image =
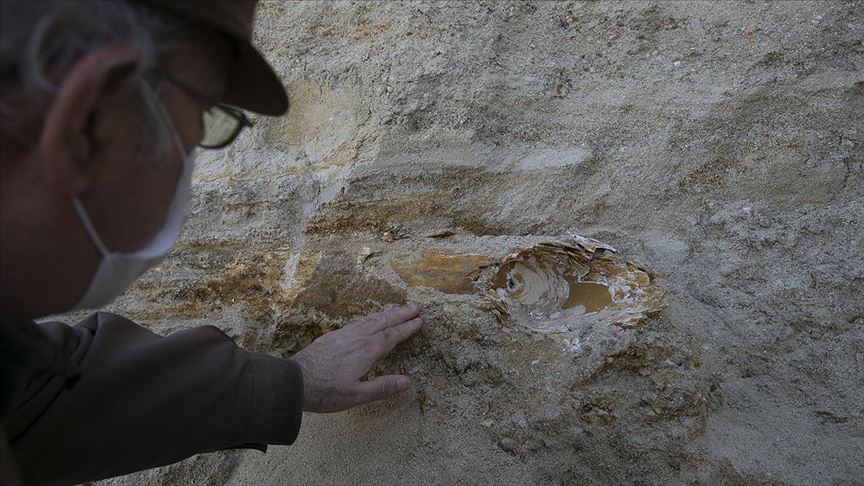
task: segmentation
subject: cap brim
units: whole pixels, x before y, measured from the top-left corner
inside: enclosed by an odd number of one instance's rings
[[[289,103],[287,94],[278,76],[259,52],[247,41],[235,39],[236,52],[237,56],[229,72],[229,90],[223,99],[224,103],[264,115],[276,116],[284,114],[288,109]]]

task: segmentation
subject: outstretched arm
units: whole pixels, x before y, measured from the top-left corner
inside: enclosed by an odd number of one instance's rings
[[[38,363],[30,374],[27,387],[20,393],[4,423],[12,452],[26,484],[74,483],[114,476],[178,461],[197,453],[237,447],[266,448],[266,444],[291,444],[298,435],[303,410],[321,412],[342,410],[398,393],[408,387],[407,378],[393,375],[360,382],[373,364],[421,327],[417,306],[408,306],[366,317],[320,338],[289,360],[243,350],[216,327],[205,326],[161,337],[118,315],[98,312],[75,327],[56,322],[40,325],[58,351],[53,363]]]
[[[175,462],[197,453],[243,446],[263,449],[265,444],[290,444],[296,439],[300,427],[303,399],[302,371],[295,362],[240,349],[219,328],[205,326],[161,337],[123,317],[99,312],[73,327],[58,322],[40,325],[57,350],[52,363],[36,363],[26,387],[19,396],[6,422],[8,439],[25,484],[75,483],[103,478]]]

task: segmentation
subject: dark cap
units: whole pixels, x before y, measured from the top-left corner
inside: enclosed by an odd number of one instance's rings
[[[225,35],[235,43],[236,56],[229,70],[229,90],[221,102],[266,115],[282,115],[289,109],[287,95],[279,78],[264,58],[250,43],[257,0],[137,0],[169,13],[181,16],[195,23],[215,30]]]

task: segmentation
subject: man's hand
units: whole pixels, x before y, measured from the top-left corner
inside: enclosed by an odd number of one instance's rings
[[[395,346],[420,330],[423,323],[419,315],[420,307],[414,303],[409,305],[370,315],[355,321],[341,329],[323,335],[291,358],[302,367],[304,383],[304,411],[321,413],[342,411],[369,402],[386,398],[405,391],[410,385],[408,378],[402,375],[385,375],[366,381],[361,381],[375,363],[389,353]]]

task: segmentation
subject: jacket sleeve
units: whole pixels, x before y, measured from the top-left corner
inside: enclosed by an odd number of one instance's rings
[[[11,448],[25,484],[69,484],[109,477],[175,462],[200,452],[240,447],[266,449],[266,444],[292,444],[300,430],[303,402],[302,371],[293,361],[243,350],[215,326],[205,326],[161,337],[122,317],[107,313],[97,313],[73,328],[61,323],[48,323],[40,326],[56,345],[69,373],[65,377],[49,370],[34,372],[6,423]]]

